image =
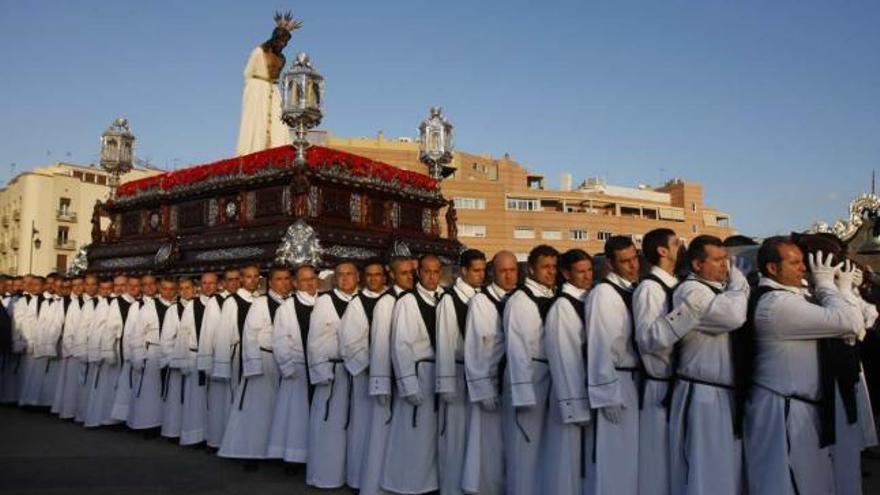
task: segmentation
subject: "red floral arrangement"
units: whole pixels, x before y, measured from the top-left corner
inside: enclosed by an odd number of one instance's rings
[[[243,156],[192,167],[124,183],[117,190],[117,196],[121,199],[154,189],[169,191],[180,186],[187,186],[218,177],[238,175],[243,176],[250,176],[270,168],[283,169],[292,167],[296,152],[292,146],[282,146]],[[317,172],[324,167],[341,166],[355,176],[377,178],[383,181],[390,182],[397,180],[399,184],[429,191],[436,189],[436,181],[428,176],[348,153],[319,146],[312,146],[307,151],[307,166]]]

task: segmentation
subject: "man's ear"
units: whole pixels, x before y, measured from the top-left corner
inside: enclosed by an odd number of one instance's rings
[[[775,277],[777,276],[779,272],[778,265],[775,263],[767,263],[766,266],[767,273],[771,276]]]

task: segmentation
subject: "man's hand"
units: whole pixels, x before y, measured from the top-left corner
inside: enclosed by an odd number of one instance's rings
[[[498,409],[499,403],[498,397],[494,397],[485,399],[480,402],[480,404],[483,410],[488,412],[492,412]]]
[[[375,396],[377,401],[380,406],[385,407],[390,403],[390,396],[386,394],[381,394],[383,395],[379,395]]]
[[[416,392],[416,393],[406,397],[405,399],[413,406],[416,407],[420,406],[424,400],[423,396],[421,392]]]
[[[608,421],[613,424],[618,424],[622,419],[623,411],[625,406],[619,405],[615,406],[608,406],[601,409],[602,414],[606,419]]]

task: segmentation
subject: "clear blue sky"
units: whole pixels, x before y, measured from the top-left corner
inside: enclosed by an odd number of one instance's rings
[[[340,136],[413,135],[430,105],[441,104],[456,126],[459,149],[500,155],[507,152],[526,166],[544,173],[555,187],[562,172],[572,172],[576,179],[599,175],[616,184],[656,183],[673,175],[704,183],[706,201],[733,214],[735,226],[745,234],[766,235],[841,217],[854,194],[869,189],[871,169],[880,165],[880,1],[737,0],[561,2],[507,1],[199,1],[0,1],[0,180],[8,180],[13,162],[17,172],[56,160],[95,161],[99,136],[117,114],[128,117],[138,138],[138,155],[166,168],[232,156],[237,135],[243,68],[250,50],[271,34],[273,10],[291,8],[305,23],[285,52],[307,51],[327,80],[325,128]]]

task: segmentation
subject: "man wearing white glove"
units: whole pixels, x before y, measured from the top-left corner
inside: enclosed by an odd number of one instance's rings
[[[736,495],[743,492],[741,441],[734,433],[735,393],[734,369],[735,361],[731,334],[745,324],[749,292],[749,286],[743,274],[730,264],[721,240],[713,236],[699,236],[690,242],[688,253],[689,267],[692,273],[676,289],[673,296],[673,308],[685,303],[700,314],[698,323],[683,335],[678,345],[679,356],[677,370],[678,379],[674,388],[670,410],[670,472],[671,494],[701,494]]]
[[[438,490],[437,463],[437,415],[435,405],[436,308],[442,289],[438,288],[443,265],[438,257],[433,255],[423,255],[419,261],[419,280],[415,289],[401,296],[397,303],[393,322],[390,351],[399,394],[394,400],[393,414],[383,468],[382,488],[393,492],[415,494]]]
[[[641,366],[634,338],[634,324],[632,314],[632,295],[639,273],[638,251],[629,236],[614,236],[606,242],[604,250],[610,272],[590,293],[586,303],[587,379],[589,400],[592,407],[600,411],[595,424],[595,477],[590,481],[594,487],[593,493],[600,495],[614,494],[637,495],[638,486],[639,419],[638,394]]]
[[[507,296],[516,286],[518,278],[518,264],[515,255],[509,251],[499,251],[492,259],[492,283],[470,300],[467,317],[464,344],[465,371],[470,402],[467,443],[462,478],[462,488],[467,493],[478,493],[482,495],[500,495],[505,493],[502,418],[500,407],[501,398],[502,364],[505,352],[505,342],[502,327],[503,310]]]

